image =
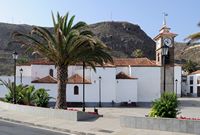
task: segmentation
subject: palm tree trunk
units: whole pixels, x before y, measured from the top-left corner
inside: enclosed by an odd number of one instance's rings
[[[68,77],[68,66],[66,66],[60,65],[62,66],[58,66],[57,69],[57,82],[58,80],[57,84],[58,88],[57,93],[57,97],[56,104],[55,108],[58,109],[63,109],[67,107],[66,100],[66,81]]]

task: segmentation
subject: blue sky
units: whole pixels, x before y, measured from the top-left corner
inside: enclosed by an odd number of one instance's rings
[[[52,26],[51,11],[55,12],[59,11],[62,15],[69,11],[71,15],[76,15],[76,21],[84,21],[90,24],[103,21],[125,21],[137,24],[152,38],[157,35],[160,28],[162,24],[163,18],[163,12],[168,12],[167,23],[171,28],[172,32],[179,34],[175,41],[182,41],[187,36],[192,33],[200,31],[200,27],[197,26],[198,22],[200,22],[200,7],[199,9],[200,1],[198,0],[0,0],[0,22],[13,23],[19,24],[20,23],[33,25],[46,26]]]

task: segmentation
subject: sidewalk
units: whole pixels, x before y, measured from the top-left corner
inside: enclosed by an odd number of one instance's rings
[[[88,121],[76,122],[68,121],[60,119],[56,119],[45,117],[32,117],[31,115],[5,110],[4,110],[0,108],[0,119],[2,119],[19,123],[23,123],[23,124],[46,128],[65,132],[73,134],[82,135],[190,135],[188,134],[187,134],[172,132],[159,131],[151,130],[138,129],[122,128],[120,126],[120,122],[118,117],[110,117],[108,116],[102,117],[94,121]]]

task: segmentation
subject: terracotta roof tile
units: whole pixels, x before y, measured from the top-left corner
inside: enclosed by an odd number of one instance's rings
[[[53,77],[48,75],[48,76],[42,78],[32,81],[32,83],[57,83],[57,79]],[[83,83],[83,79],[80,75],[76,74],[68,78],[68,84],[82,84]],[[86,79],[85,80],[85,84],[91,84],[91,82]]]
[[[68,83],[71,84],[83,84],[83,77],[79,76],[81,75],[76,74],[68,78]],[[85,79],[85,84],[91,84],[91,82],[89,80]]]
[[[159,66],[157,65],[156,65],[155,61],[152,61],[147,58],[117,58],[115,59],[114,60],[114,65],[110,63],[105,63],[104,67],[108,67],[123,66],[130,66],[128,65],[133,66]],[[54,63],[49,61],[45,59],[37,59],[39,60],[34,60],[30,62],[31,64],[36,65],[53,65]],[[75,65],[80,66],[83,64],[79,63]],[[101,66],[97,64],[96,66],[99,67]]]
[[[121,72],[116,75],[116,79],[136,79],[138,78],[134,78],[128,75],[123,72]]]
[[[156,62],[153,62],[147,58],[122,58],[120,59],[114,59],[114,65],[119,66],[130,66],[128,65],[133,66],[159,66],[154,63]]]
[[[49,75],[47,76],[42,78],[32,81],[32,83],[57,83],[57,82],[56,78],[53,77]]]

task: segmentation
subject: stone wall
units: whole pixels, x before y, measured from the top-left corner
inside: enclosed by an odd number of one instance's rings
[[[180,120],[172,118],[156,118],[144,117],[126,116],[121,116],[120,119],[120,123],[121,127],[131,128],[142,129],[157,130],[173,132],[181,132],[185,133],[200,134],[200,121],[196,120]]]

